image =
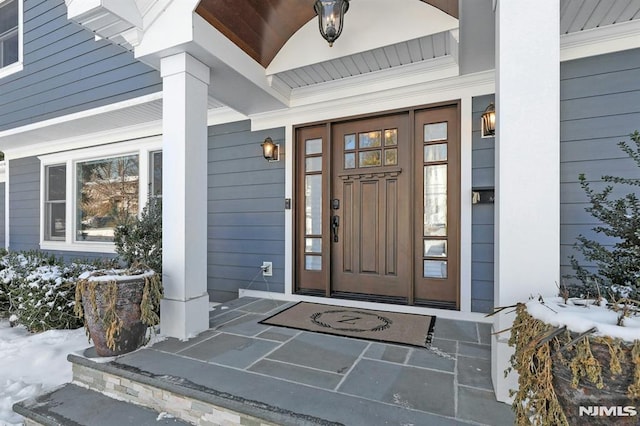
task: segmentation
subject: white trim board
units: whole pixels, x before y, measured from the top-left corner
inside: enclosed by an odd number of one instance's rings
[[[14,159],[103,145],[105,144],[160,135],[162,131],[162,92],[157,92],[152,94],[42,121],[0,132],[1,147],[10,158]],[[245,120],[249,118],[227,107],[208,109],[207,121],[209,126]],[[123,116],[139,117],[139,122],[126,126],[106,128],[105,123],[118,123]]]
[[[636,48],[640,48],[640,20],[634,20],[601,27],[562,35],[560,36],[560,62],[571,60],[602,55]]]
[[[465,97],[491,94],[495,93],[495,74],[492,70],[478,73],[454,77],[375,92],[324,101],[312,104],[298,106],[272,112],[250,115],[252,123],[252,130],[263,130],[278,127],[330,120],[359,115],[371,114],[386,111],[455,100]]]

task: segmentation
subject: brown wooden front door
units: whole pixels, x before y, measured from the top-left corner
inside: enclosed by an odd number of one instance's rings
[[[410,181],[410,156],[409,113],[361,120],[337,124],[332,129],[331,227],[331,292],[353,294],[364,294],[408,298],[411,284]]]
[[[459,104],[453,104],[373,117],[296,128],[297,173],[296,234],[296,290],[301,293],[338,297],[345,297],[452,308],[459,307],[459,231],[460,203]]]

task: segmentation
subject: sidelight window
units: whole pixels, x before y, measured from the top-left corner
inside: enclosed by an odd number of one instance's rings
[[[447,155],[447,122],[427,124],[424,127],[423,150],[424,154],[423,165],[424,192],[423,197],[424,206],[423,235],[424,250],[423,255],[423,277],[428,278],[447,278],[447,238],[448,234],[447,211],[448,172]]]
[[[315,271],[322,270],[322,205],[323,201],[322,186],[322,139],[307,139],[304,144],[305,160],[305,173],[304,177],[305,195],[305,223],[304,264],[306,270]]]

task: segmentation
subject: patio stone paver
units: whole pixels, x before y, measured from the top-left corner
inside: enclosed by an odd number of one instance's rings
[[[210,328],[214,329],[220,326],[237,318],[247,315],[247,313],[242,311],[236,310],[228,310],[212,316],[212,312],[210,312],[209,325]]]
[[[402,364],[404,364],[410,351],[410,348],[384,344],[372,343],[363,356],[366,358],[380,360]]]
[[[454,384],[454,375],[440,372],[421,369],[372,360],[362,359],[348,375],[345,381],[338,390],[342,392],[396,405],[409,409],[414,409],[454,417],[455,411],[453,394]]]
[[[503,425],[511,425],[514,421],[513,413],[509,405],[502,403],[496,401],[493,392],[459,386],[458,389],[458,415],[460,418],[488,424]]]
[[[274,349],[279,344],[272,342],[228,334],[220,334],[178,353],[181,355],[201,360],[234,367],[241,368],[247,367]]]
[[[267,299],[261,299],[255,303],[249,304],[242,307],[241,309],[246,312],[265,314],[282,309],[286,306],[285,305],[291,304],[291,302],[287,302],[275,300]]]
[[[316,333],[275,326],[261,325],[257,322],[292,302],[281,302],[276,306],[272,300],[251,299],[248,303],[230,302],[214,307],[219,310],[210,312],[213,328],[186,342],[170,339],[118,359],[118,361],[158,376],[160,381],[167,375],[200,388],[237,396],[239,401],[247,400],[352,426],[404,425],[427,426],[469,425],[512,426],[514,417],[509,406],[495,400],[491,382],[490,365],[489,325],[437,318],[434,335],[430,348],[419,348]]]
[[[369,344],[368,342],[354,339],[350,339],[314,333],[304,332],[285,344],[266,357],[269,359],[276,360],[292,364],[316,368],[322,370],[341,374],[346,372],[355,362]]]
[[[256,314],[248,314],[235,319],[234,319],[218,327],[217,330],[227,332],[227,333],[238,334],[246,336],[255,336],[270,328],[271,326],[258,323],[264,318],[264,315]]]
[[[249,370],[255,372],[292,381],[299,383],[306,384],[326,389],[335,389],[337,385],[342,381],[343,375],[322,371],[276,361],[272,361],[268,359],[264,359],[251,366]]]
[[[455,356],[457,353],[457,346],[458,342],[454,340],[449,340],[434,338],[429,348],[433,351],[439,353],[437,352],[442,352],[450,354]]]
[[[225,302],[215,306],[210,312],[210,316],[212,312],[216,314],[227,312],[227,311],[241,308],[246,305],[259,301],[261,299],[249,297],[243,297],[245,298],[240,298]]]
[[[488,324],[480,323],[478,324],[477,324],[479,332],[480,338],[480,343],[490,345],[491,343],[491,336],[492,328],[491,324]]]
[[[290,339],[301,332],[298,330],[280,327],[272,327],[257,335],[256,337],[269,340],[284,342]]]
[[[188,340],[188,343],[175,338],[168,338],[154,344],[153,347],[154,350],[159,350],[174,353],[183,350],[188,346],[192,346],[219,334],[216,330],[211,329],[201,333],[194,338]]]
[[[458,380],[459,384],[490,390],[493,390],[493,388],[490,376],[491,368],[490,360],[460,356],[458,356],[458,363],[457,367],[458,371]]]
[[[409,365],[454,373],[455,368],[455,356],[451,355],[443,354],[442,355],[426,349],[414,349],[411,354],[407,363]]]
[[[260,412],[254,412],[256,404],[242,404],[242,401],[260,401],[259,407],[265,405],[278,408],[282,412],[291,411],[353,426],[403,425],[428,426],[451,426],[465,424],[457,419],[441,417],[432,413],[407,409],[398,405],[382,403],[360,397],[308,386],[304,386],[275,378],[213,364],[209,364],[171,354],[150,350],[140,350],[119,358],[118,363],[131,367],[136,371],[143,371],[150,382],[157,383],[172,391],[179,391],[182,383],[190,383],[199,389],[208,389],[207,395],[199,395],[205,400],[214,403],[221,403],[220,399],[227,395],[237,396],[231,403],[241,404],[248,414],[260,416]],[[163,380],[166,376],[183,378],[175,383]]]
[[[463,341],[475,343],[479,343],[478,331],[476,323],[465,321],[459,321],[437,318],[433,336],[442,339]]]
[[[487,359],[491,359],[491,346],[489,345],[469,343],[467,342],[459,342],[458,347],[458,354],[463,356],[479,358]]]

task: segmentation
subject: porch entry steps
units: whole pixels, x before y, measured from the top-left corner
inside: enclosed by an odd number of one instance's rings
[[[163,411],[176,419],[160,419],[170,424],[267,426],[272,425],[326,425],[368,426],[409,424],[435,426],[472,425],[508,426],[514,423],[510,407],[495,400],[490,381],[490,349],[488,324],[438,319],[430,349],[375,342],[266,325],[258,322],[285,308],[288,303],[265,299],[243,298],[216,306],[210,312],[210,329],[187,341],[168,339],[113,359],[92,358],[90,351],[67,356],[73,368],[73,382],[36,400],[17,403],[14,409],[27,418],[27,425],[59,425],[164,424],[154,419]],[[133,422],[116,420],[115,413],[134,418]]]
[[[115,425],[122,426],[130,425],[134,426],[189,425],[189,423],[150,409],[108,397],[99,392],[87,389],[76,384],[68,383],[48,393],[14,405],[14,410],[25,417],[25,426],[39,425],[48,426],[111,426]]]
[[[95,362],[83,357],[71,354],[67,358],[73,365],[73,381],[37,398],[20,402],[14,405],[14,411],[25,417],[25,426],[35,425],[52,426],[102,426],[125,425],[148,426],[171,425],[242,425],[251,426],[306,425],[338,426],[342,424],[285,410],[265,404],[193,384],[183,378],[166,375],[156,376],[146,371],[113,362],[107,363]]]

